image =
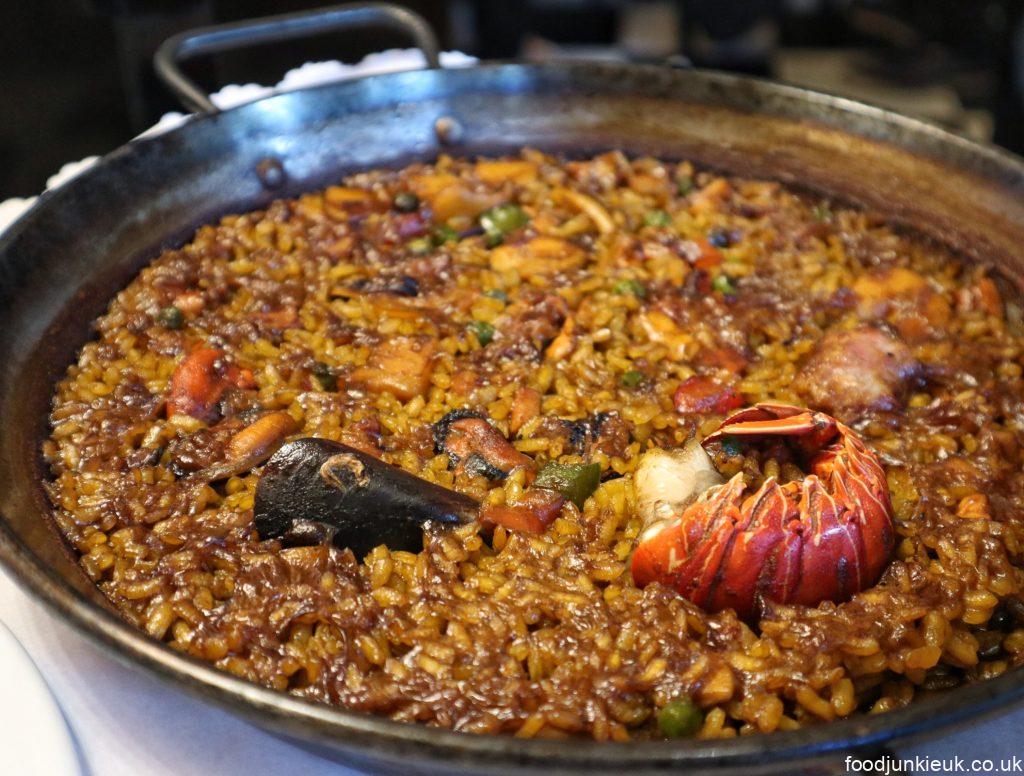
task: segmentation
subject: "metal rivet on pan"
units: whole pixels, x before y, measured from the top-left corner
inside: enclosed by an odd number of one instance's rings
[[[436,135],[440,143],[444,145],[450,145],[459,142],[463,133],[463,128],[460,122],[454,118],[449,116],[441,116],[435,122],[434,127]]]
[[[261,160],[256,166],[256,173],[265,188],[271,189],[275,189],[281,186],[284,182],[286,176],[282,163],[277,159],[268,157]]]

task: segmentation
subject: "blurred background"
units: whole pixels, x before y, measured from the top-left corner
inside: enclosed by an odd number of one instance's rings
[[[457,49],[482,58],[600,58],[649,62],[688,61],[697,65],[756,74],[859,98],[938,122],[977,139],[990,140],[1016,151],[1024,150],[1024,0],[417,0],[404,3],[423,14],[437,30],[445,49]],[[64,162],[111,150],[156,122],[163,113],[179,108],[152,75],[151,56],[159,42],[175,32],[196,26],[326,5],[325,0],[0,0],[0,199],[37,193]],[[361,34],[357,36],[332,36],[232,53],[190,65],[190,72],[212,89],[227,83],[276,83],[287,70],[308,61],[336,59],[355,62],[372,51],[406,44],[396,36]]]

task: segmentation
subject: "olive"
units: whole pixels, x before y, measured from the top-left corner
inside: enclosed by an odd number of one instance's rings
[[[676,699],[666,704],[657,714],[657,721],[660,732],[667,738],[678,738],[691,736],[698,732],[703,724],[703,713],[688,699]]]
[[[400,192],[394,197],[393,204],[394,208],[400,212],[407,213],[416,211],[420,205],[420,200],[416,195],[410,192]]]

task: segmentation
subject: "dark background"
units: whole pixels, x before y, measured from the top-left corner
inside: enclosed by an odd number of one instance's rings
[[[422,0],[407,3],[431,21],[445,46],[486,58],[608,57],[652,62],[682,55],[697,64],[765,75],[854,96],[938,121],[973,137],[1024,151],[1024,35],[1021,23],[1023,0],[649,0],[640,3],[621,0]],[[0,0],[0,199],[37,193],[63,163],[114,149],[178,106],[154,79],[149,63],[155,45],[175,31],[212,23],[315,7],[326,3],[297,0]],[[189,67],[205,85],[254,82],[273,84],[289,69],[308,61],[335,59],[355,61],[372,51],[404,44],[386,33],[334,36],[229,54]]]

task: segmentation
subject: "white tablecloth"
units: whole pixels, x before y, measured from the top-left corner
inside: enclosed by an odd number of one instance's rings
[[[57,700],[78,743],[88,776],[271,776],[288,773],[316,776],[356,773],[286,743],[213,706],[207,705],[114,661],[30,599],[0,569],[0,622],[5,623],[29,652]],[[967,768],[973,758],[992,759],[997,773],[1001,760],[1024,756],[1024,708],[935,741],[900,750],[901,757],[962,758]],[[363,74],[418,67],[422,60],[418,51],[400,51],[373,55],[356,67],[333,62],[310,64],[289,73],[277,88],[292,88]],[[223,108],[264,95],[271,88],[251,85],[227,87],[213,98]],[[30,198],[0,202],[0,231],[32,202]],[[68,165],[48,183],[51,189],[93,163],[96,157]],[[469,65],[473,60],[456,53],[441,55],[445,66]],[[176,126],[185,118],[180,114],[169,114],[150,133]]]

